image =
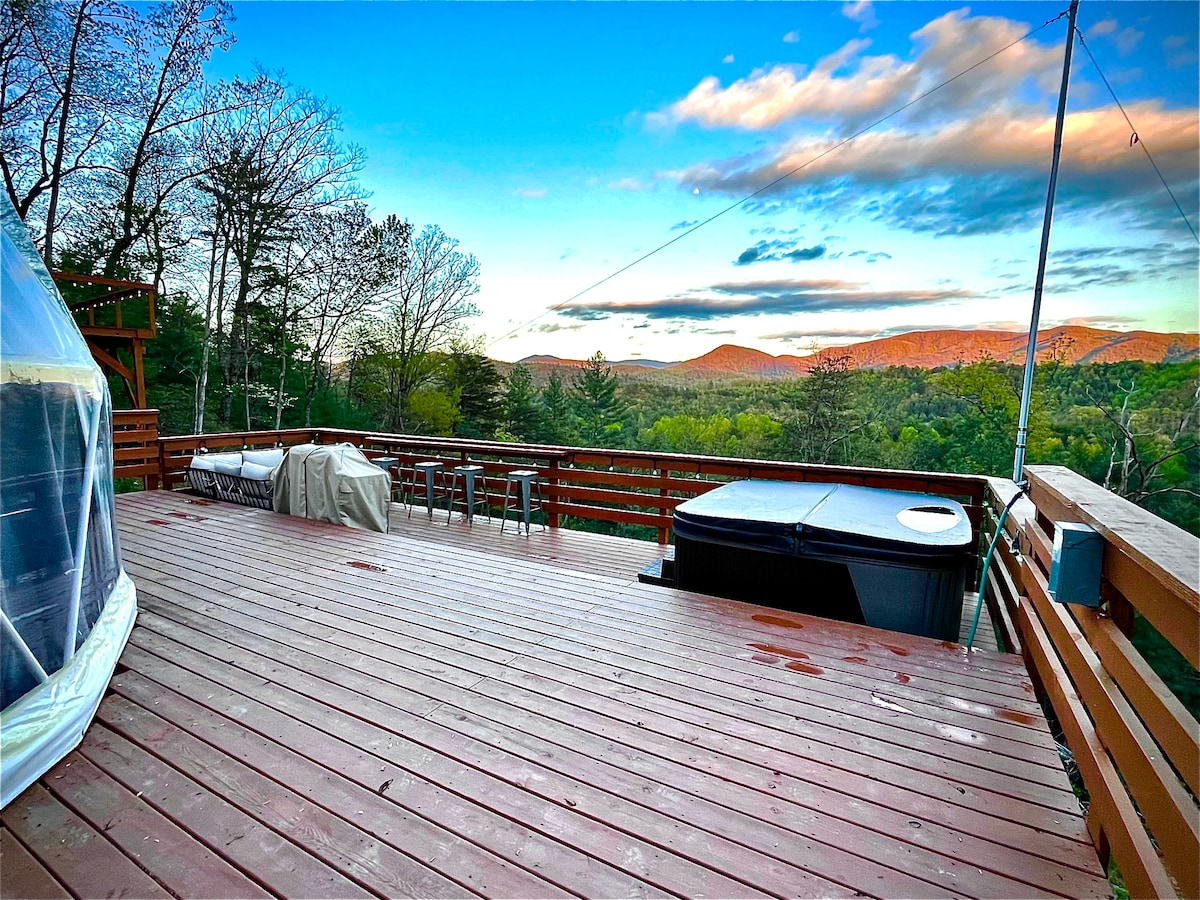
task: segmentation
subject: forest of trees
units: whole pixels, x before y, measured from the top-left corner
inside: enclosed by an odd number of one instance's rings
[[[434,223],[415,228],[399,211],[370,210],[356,177],[367,162],[362,150],[343,141],[338,112],[319,96],[264,68],[220,84],[205,79],[204,65],[233,42],[231,8],[222,0],[186,0],[158,5],[12,0],[0,6],[0,168],[6,192],[52,269],[151,282],[159,288],[158,337],[147,345],[146,370],[151,405],[159,407],[164,434],[320,425],[560,444],[576,444],[960,472],[1010,475],[1020,381],[1016,367],[985,360],[934,370],[854,371],[846,359],[826,359],[793,381],[619,381],[599,353],[580,367],[539,377],[521,365],[497,368],[468,330],[479,285],[480,262]],[[1198,364],[1068,365],[1050,361],[1038,369],[1027,461],[1065,465],[1199,534]]]

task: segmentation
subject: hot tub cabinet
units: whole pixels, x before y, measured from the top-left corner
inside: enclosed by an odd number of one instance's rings
[[[753,480],[730,483],[680,504],[674,512],[676,582],[680,588],[893,630],[948,640],[958,640],[966,573],[972,550],[972,529],[963,507],[955,501],[927,495],[847,485]]]

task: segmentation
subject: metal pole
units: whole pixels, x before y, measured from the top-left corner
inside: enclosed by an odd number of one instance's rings
[[[1015,453],[1013,481],[1021,484],[1026,450],[1040,311],[1062,141],[1078,4],[1078,0],[1072,0],[1068,12],[1068,25],[1063,72],[1058,103],[1052,160],[1049,178],[1030,326],[1028,338]]]

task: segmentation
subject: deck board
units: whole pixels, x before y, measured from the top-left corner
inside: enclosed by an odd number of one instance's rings
[[[92,890],[81,869],[42,855],[24,820],[61,796],[78,806],[56,828],[90,827],[69,817],[125,796],[129,820],[171,847],[204,873],[206,889],[181,890],[166,859],[147,866],[123,833],[99,839],[160,891],[214,895],[237,882],[278,895],[493,896],[613,895],[630,896],[1107,896],[1110,892],[1019,658],[639,584],[635,573],[662,552],[655,544],[556,530],[517,536],[485,524],[436,523],[393,507],[393,534],[377,535],[159,491],[117,498],[123,555],[139,591],[139,620],[95,725],[76,754],[69,788],[49,774],[4,811],[5,881],[11,865],[78,893]]]

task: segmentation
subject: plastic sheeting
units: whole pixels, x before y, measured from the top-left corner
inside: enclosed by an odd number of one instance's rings
[[[391,484],[389,476],[369,461],[358,449],[347,443],[332,445],[305,444],[292,447],[273,474],[273,505],[276,512],[383,532],[387,531]]]
[[[18,217],[6,201],[0,201],[0,516],[0,765],[3,769],[0,804],[6,804],[77,744],[95,711],[137,612],[133,586],[121,569],[112,484],[111,409],[107,385]]]

